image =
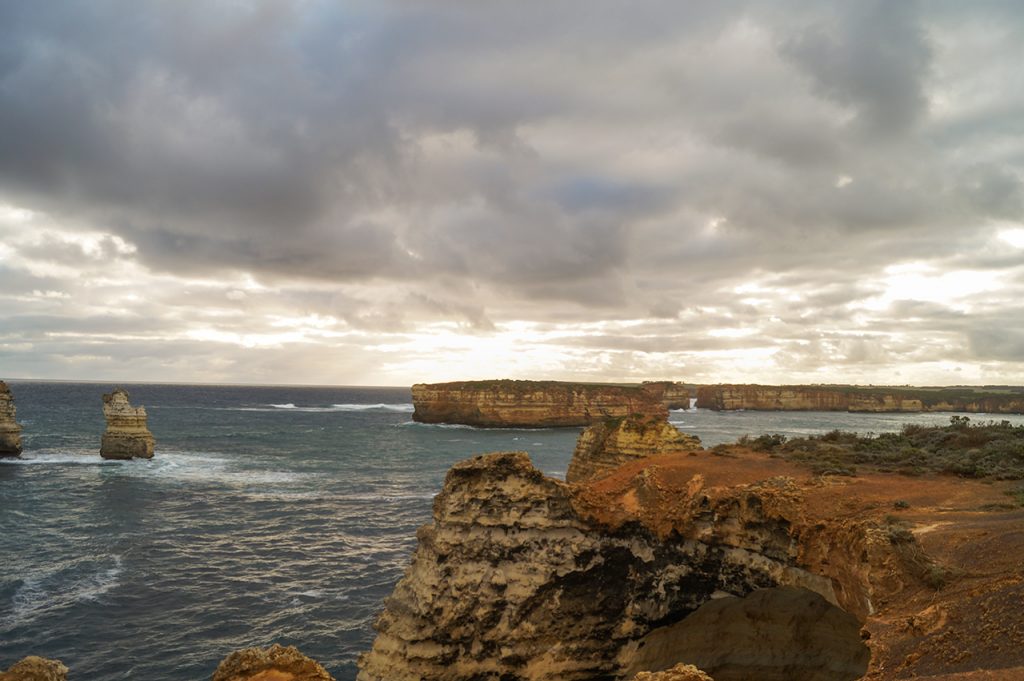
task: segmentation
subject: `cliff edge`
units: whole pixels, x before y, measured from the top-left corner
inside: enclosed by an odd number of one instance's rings
[[[415,408],[413,418],[416,422],[461,424],[482,427],[507,427],[528,428],[584,426],[606,419],[638,414],[667,417],[667,411],[657,391],[649,391],[639,387],[545,381],[495,380],[424,384],[417,384],[412,387],[412,396]]]
[[[103,411],[106,422],[106,430],[102,437],[100,454],[105,459],[152,458],[154,454],[155,440],[147,426],[147,415],[144,407],[132,407],[129,402],[127,391],[117,387],[112,393],[103,395]]]
[[[842,411],[862,413],[900,413],[939,412],[988,413],[996,414],[1024,413],[1024,394],[1017,389],[1003,388],[1005,392],[968,387],[931,388],[840,386],[782,386],[722,384],[701,386],[697,390],[696,407],[715,410],[794,411]]]
[[[10,389],[4,381],[0,381],[0,457],[18,456],[22,453],[21,427],[16,420],[16,409]]]
[[[851,478],[813,475],[805,468],[736,446],[725,453],[643,458],[625,463],[608,475],[572,486],[542,475],[523,452],[493,453],[454,465],[434,503],[433,522],[420,529],[416,553],[376,624],[378,635],[371,650],[360,659],[359,681],[468,681],[485,678],[534,681],[627,679],[643,672],[660,672],[682,663],[694,665],[716,680],[852,681],[935,677],[958,672],[958,679],[1010,678],[1024,667],[1024,626],[1022,618],[1024,538],[1019,531],[1024,511],[1006,501],[1007,483],[970,481],[947,477],[874,474]]]

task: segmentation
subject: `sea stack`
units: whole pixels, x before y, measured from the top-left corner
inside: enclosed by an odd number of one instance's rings
[[[18,456],[22,453],[21,432],[21,427],[15,420],[16,410],[12,396],[6,382],[0,381],[0,457]]]
[[[109,459],[153,458],[155,439],[147,427],[147,415],[144,407],[132,407],[128,400],[129,394],[121,388],[117,388],[111,393],[103,395],[103,409],[106,422],[106,431],[103,435],[101,445],[101,457]]]
[[[700,451],[702,447],[698,437],[678,431],[667,419],[634,415],[618,419],[612,419],[589,426],[580,436],[566,475],[566,482],[573,483],[599,478],[609,474],[627,462],[647,457]]]

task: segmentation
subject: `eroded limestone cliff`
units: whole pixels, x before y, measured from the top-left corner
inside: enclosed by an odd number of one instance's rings
[[[0,457],[13,456],[18,456],[22,453],[21,427],[16,421],[16,410],[11,392],[4,381],[0,381]]]
[[[641,388],[648,392],[661,401],[666,408],[671,410],[686,409],[690,409],[690,391],[684,384],[676,382],[664,381],[647,381],[641,384]]]
[[[631,416],[604,421],[590,426],[580,435],[566,475],[566,481],[572,483],[601,477],[610,473],[626,462],[647,457],[700,451],[701,447],[699,438],[679,431],[665,419],[640,416]]]
[[[1024,553],[1019,528],[1024,512],[1006,509],[1000,485],[934,477],[910,480],[891,475],[851,478],[815,477],[803,468],[736,447],[725,455],[667,456],[629,461],[609,475],[575,486],[544,477],[521,452],[484,455],[453,466],[435,503],[433,522],[419,530],[416,554],[377,622],[378,636],[371,651],[360,659],[359,681],[468,681],[486,678],[529,681],[630,679],[635,674],[692,663],[718,681],[829,681],[923,677],[951,672],[976,674],[978,669],[1013,670],[1024,666],[1024,627],[1018,606],[1024,589],[1017,562]],[[986,547],[1002,542],[1007,555],[997,556]]]
[[[536,381],[495,380],[413,385],[412,395],[415,408],[413,419],[418,422],[463,424],[481,427],[519,427],[524,428],[574,426],[584,426],[604,419],[637,414],[656,416],[668,414],[659,396],[639,387]]]
[[[129,393],[118,387],[111,393],[103,395],[103,410],[106,421],[106,430],[102,437],[100,454],[103,458],[114,459],[151,458],[154,454],[155,440],[147,426],[147,415],[144,407],[132,407],[128,401]]]
[[[701,386],[697,389],[696,407],[715,410],[745,410],[883,412],[954,412],[977,413],[1024,413],[1024,395],[1019,393],[991,394],[968,388],[872,388],[853,386],[779,386],[722,384]]]

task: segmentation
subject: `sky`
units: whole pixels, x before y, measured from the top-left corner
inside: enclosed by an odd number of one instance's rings
[[[591,381],[681,380],[701,383],[1024,384],[1024,9],[1017,1],[666,1],[546,0],[542,2],[271,0],[0,0],[0,378],[361,385],[505,377]]]

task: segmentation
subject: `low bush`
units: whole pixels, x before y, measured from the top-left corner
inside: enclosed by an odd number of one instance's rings
[[[1024,426],[1015,426],[1007,421],[973,423],[968,417],[954,415],[947,426],[906,425],[900,432],[861,436],[856,433],[834,430],[822,435],[789,439],[779,434],[762,435],[755,438],[745,437],[740,442],[746,446],[807,465],[818,473],[853,475],[858,466],[910,475],[938,472],[973,478],[989,477],[1008,480],[1024,479]]]

